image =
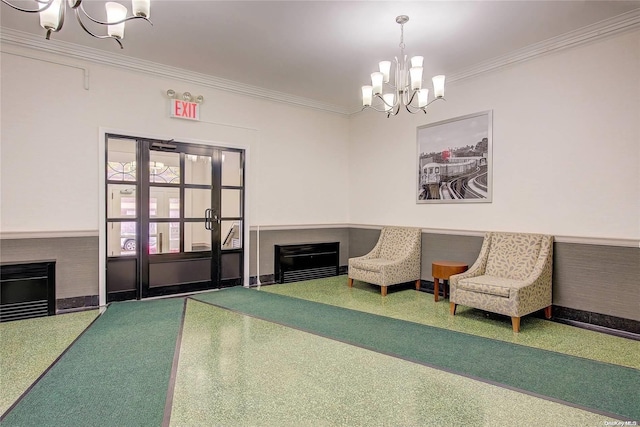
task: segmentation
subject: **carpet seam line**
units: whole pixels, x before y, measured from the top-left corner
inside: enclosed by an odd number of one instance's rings
[[[185,320],[186,316],[187,298],[184,298],[183,303],[183,310],[182,308],[180,327],[176,339],[176,343],[170,376],[166,399],[162,426],[166,427],[170,425],[170,421],[172,410],[173,398],[175,391],[175,387],[177,376],[177,370],[178,368],[180,351],[182,346],[182,339]]]

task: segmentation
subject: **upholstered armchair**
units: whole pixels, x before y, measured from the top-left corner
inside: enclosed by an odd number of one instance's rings
[[[521,317],[536,311],[543,309],[547,319],[551,318],[552,294],[552,272],[553,236],[521,233],[490,232],[485,235],[482,247],[477,260],[467,272],[450,276],[450,314],[455,315],[456,305],[464,305],[512,317],[512,330],[519,333]]]
[[[353,287],[353,279],[381,286],[381,296],[386,296],[388,286],[415,281],[416,289],[420,288],[421,265],[421,228],[395,227],[383,227],[378,242],[370,252],[363,256],[349,259],[348,272],[348,286]]]

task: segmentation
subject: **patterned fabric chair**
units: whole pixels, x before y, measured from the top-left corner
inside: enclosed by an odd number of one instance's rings
[[[478,258],[468,271],[450,277],[450,314],[454,315],[458,304],[510,316],[514,333],[519,331],[521,317],[541,309],[545,309],[545,318],[551,318],[552,293],[552,270],[553,236],[535,234],[492,232],[485,234],[484,241]]]
[[[388,286],[415,281],[416,289],[420,288],[421,265],[421,228],[395,227],[383,227],[379,239],[372,251],[363,256],[349,259],[348,272],[348,285],[352,288],[354,279],[381,286],[381,296],[386,296]]]

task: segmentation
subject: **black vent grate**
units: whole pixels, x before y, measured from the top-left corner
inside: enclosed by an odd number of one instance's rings
[[[314,243],[287,245],[275,245],[275,259],[274,272],[276,276],[276,282],[281,283],[287,283],[336,276],[339,274],[339,242],[332,242],[328,243]]]

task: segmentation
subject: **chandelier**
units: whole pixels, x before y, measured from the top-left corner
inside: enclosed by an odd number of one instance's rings
[[[423,61],[423,56],[413,56],[409,62],[404,54],[404,25],[410,18],[405,15],[396,16],[396,22],[401,25],[400,50],[400,57],[394,59],[395,66],[394,83],[390,84],[391,61],[383,61],[379,63],[379,71],[371,74],[371,85],[362,86],[362,97],[363,109],[371,108],[377,111],[387,113],[387,117],[398,114],[402,108],[413,114],[423,111],[426,115],[426,107],[438,99],[444,99],[444,89],[445,75],[440,75],[432,77],[434,93],[434,97],[430,102],[428,98],[429,90],[422,87]],[[384,93],[385,86],[391,90]],[[375,100],[376,105],[372,104]]]
[[[149,20],[150,10],[150,0],[132,0],[132,6],[133,16],[127,16],[128,12],[126,7],[119,3],[113,2],[107,2],[105,5],[107,16],[107,21],[101,21],[94,18],[85,11],[83,4],[83,0],[35,0],[37,3],[37,8],[33,9],[28,9],[17,6],[13,4],[8,0],[0,0],[5,4],[15,9],[23,12],[40,14],[40,25],[47,31],[46,38],[48,41],[52,32],[57,32],[63,27],[66,9],[65,2],[75,13],[76,19],[83,30],[90,35],[96,38],[103,39],[112,38],[123,48],[121,40],[124,38],[124,32],[125,22],[134,19],[143,19],[152,24]],[[87,28],[83,19],[85,19],[97,24],[107,26],[107,35],[97,35]]]

